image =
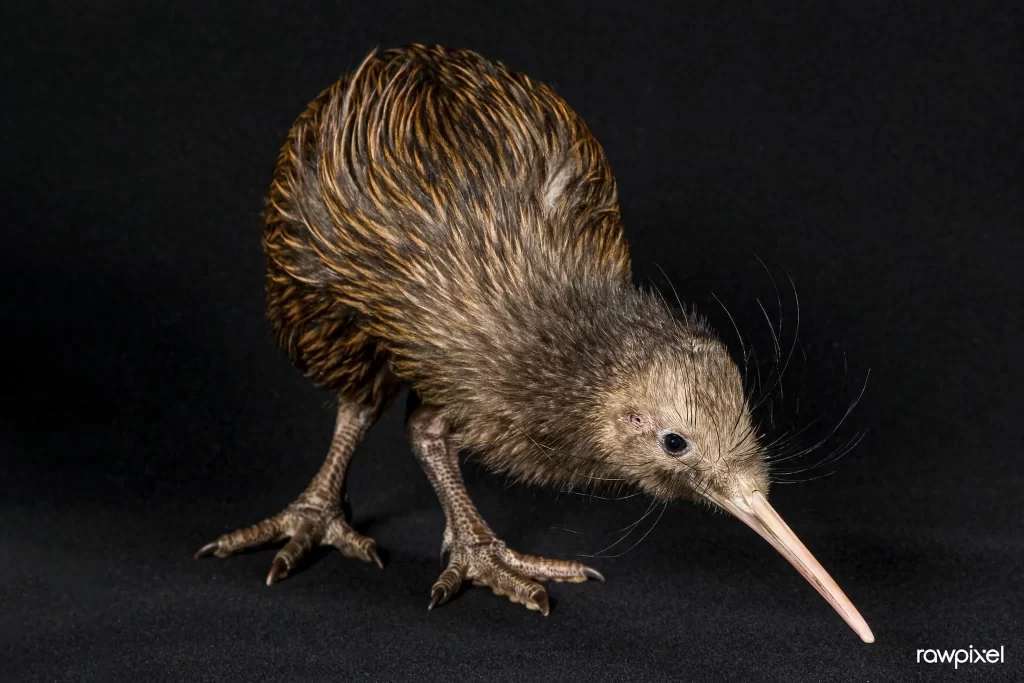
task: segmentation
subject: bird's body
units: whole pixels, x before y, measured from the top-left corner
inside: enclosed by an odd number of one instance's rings
[[[637,487],[660,499],[706,499],[726,508],[782,549],[802,572],[814,562],[796,551],[766,503],[767,471],[738,371],[726,350],[703,323],[633,285],[614,179],[604,153],[581,119],[550,88],[468,51],[416,45],[367,57],[359,69],[321,93],[296,120],[279,155],[268,201],[265,233],[268,315],[283,351],[313,382],[337,394],[339,406],[336,434],[326,463],[296,504],[252,527],[228,534],[199,551],[222,556],[269,541],[291,539],[274,560],[268,582],[282,578],[315,543],[332,544],[348,554],[379,562],[372,540],[352,531],[340,509],[346,467],[359,439],[386,406],[401,382],[409,386],[412,398],[408,427],[415,452],[442,500],[447,522],[443,546],[452,557],[433,590],[431,605],[450,599],[466,577],[547,614],[547,595],[537,580],[583,581],[601,576],[581,563],[533,557],[508,549],[480,518],[462,484],[456,455],[461,449],[473,452],[492,468],[535,483],[582,487],[596,483]],[[826,574],[811,568],[817,588],[836,601]],[[848,601],[835,604],[850,621]]]
[[[598,320],[612,296],[631,295],[629,254],[619,217],[614,180],[602,149],[578,116],[548,88],[470,52],[416,46],[371,57],[351,76],[322,93],[296,122],[280,154],[269,200],[265,241],[269,264],[268,314],[288,355],[315,383],[354,399],[392,387],[380,375],[390,369],[430,403],[441,407],[471,450],[523,476],[537,478],[537,471],[515,465],[535,447],[508,420],[536,425],[551,415],[543,401],[535,401],[542,416],[522,413],[535,402],[521,400],[527,393],[541,399],[553,371],[559,384],[581,363],[575,350],[551,343],[552,330],[567,331],[566,322]],[[561,406],[566,395],[551,397]],[[511,401],[518,417],[507,414]],[[584,398],[584,386],[574,396]]]

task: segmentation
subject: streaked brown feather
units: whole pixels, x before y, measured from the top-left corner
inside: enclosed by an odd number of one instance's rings
[[[417,45],[370,55],[356,71],[320,93],[295,122],[279,155],[268,200],[264,241],[268,259],[268,313],[285,353],[316,383],[346,395],[362,395],[386,358],[425,395],[438,392],[409,345],[419,345],[449,322],[448,310],[477,310],[484,299],[519,295],[531,278],[629,280],[629,256],[619,219],[614,180],[602,150],[578,116],[548,88],[471,52]]]

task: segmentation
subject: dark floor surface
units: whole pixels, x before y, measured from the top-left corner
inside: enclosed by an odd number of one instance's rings
[[[0,314],[5,364],[0,410],[0,678],[7,681],[396,680],[1024,680],[1022,342],[1021,12],[1000,7],[942,1],[930,3],[679,4],[473,3],[4,3],[0,123],[4,143]],[[261,208],[277,148],[303,104],[373,48],[431,41],[476,49],[552,85],[582,115],[604,146],[615,171],[638,278],[670,291],[657,265],[734,345],[712,291],[725,301],[769,370],[773,348],[758,298],[774,320],[781,305],[783,350],[796,336],[796,307],[786,271],[800,294],[799,345],[774,412],[776,432],[823,414],[801,443],[828,436],[871,372],[862,401],[823,447],[800,462],[813,465],[866,429],[868,435],[848,456],[792,478],[828,477],[774,488],[771,500],[859,606],[878,639],[865,646],[780,557],[738,522],[686,504],[671,505],[644,541],[622,556],[591,560],[608,578],[607,585],[554,585],[548,619],[475,588],[433,613],[426,610],[443,524],[440,508],[404,441],[397,409],[375,428],[354,462],[350,485],[356,527],[376,538],[386,553],[385,571],[331,553],[273,589],[264,585],[270,552],[200,563],[190,554],[217,534],[275,512],[299,492],[321,461],[333,423],[329,397],[308,386],[277,352],[262,313]],[[561,557],[600,551],[647,508],[644,500],[608,501],[515,486],[470,464],[467,483],[485,517],[514,548]],[[917,664],[916,650],[1005,647],[1004,664]],[[754,253],[781,285],[778,298]],[[612,555],[647,531],[649,520]]]

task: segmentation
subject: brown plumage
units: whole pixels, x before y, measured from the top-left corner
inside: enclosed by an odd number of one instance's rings
[[[223,536],[199,552],[221,556],[264,541],[292,538],[275,560],[268,581],[283,577],[313,543],[329,543],[364,559],[376,559],[372,541],[353,532],[340,514],[338,490],[357,441],[404,381],[414,396],[408,425],[415,452],[442,499],[448,523],[443,542],[453,559],[434,587],[431,606],[449,599],[465,577],[547,613],[547,598],[537,579],[579,581],[600,575],[579,563],[533,558],[506,548],[477,514],[458,476],[456,452],[470,450],[492,468],[534,483],[573,487],[597,484],[638,487],[663,500],[684,497],[714,501],[742,518],[758,508],[751,495],[768,493],[767,467],[748,410],[739,372],[723,346],[703,323],[631,284],[630,259],[617,205],[616,184],[602,149],[580,118],[550,88],[468,51],[416,45],[369,56],[356,71],[321,93],[296,120],[279,155],[268,201],[264,242],[268,259],[267,304],[279,345],[311,380],[339,398],[338,431],[325,467],[295,505],[251,528]]]
[[[661,345],[639,337],[660,333],[699,337],[710,353],[725,353],[698,324],[675,318],[662,302],[631,287],[629,254],[620,220],[614,180],[601,147],[577,115],[547,87],[469,52],[415,46],[369,57],[355,73],[322,93],[296,122],[280,154],[269,200],[265,241],[268,258],[268,311],[282,347],[311,380],[344,396],[377,403],[391,390],[388,367],[430,404],[441,407],[466,446],[497,467],[540,482],[584,483],[587,476],[601,476],[591,459],[553,467],[529,436],[551,448],[551,440],[590,445],[597,434],[578,433],[562,418],[570,402],[591,409],[594,392],[612,389],[593,377],[595,363],[636,362],[639,354],[657,353]],[[638,336],[631,357],[625,357],[622,334]],[[525,423],[535,434],[519,433]]]

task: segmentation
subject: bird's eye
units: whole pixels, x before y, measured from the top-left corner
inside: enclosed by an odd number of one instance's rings
[[[689,445],[685,438],[678,434],[673,432],[667,432],[661,436],[662,445],[667,452],[673,455],[679,455],[688,449]]]

